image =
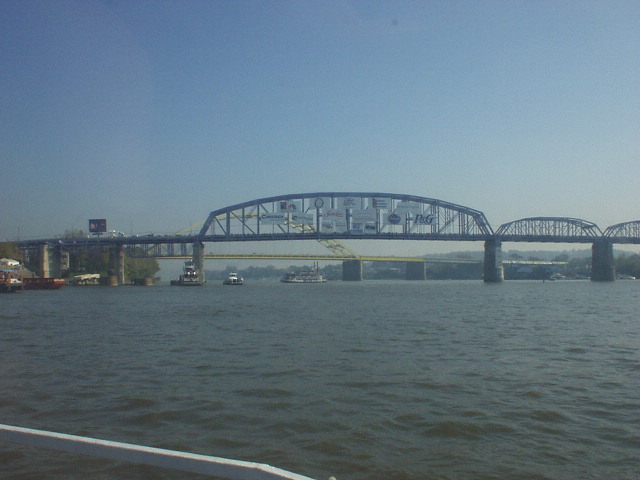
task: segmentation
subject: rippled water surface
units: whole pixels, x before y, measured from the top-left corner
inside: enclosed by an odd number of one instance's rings
[[[0,423],[266,463],[322,480],[334,475],[340,480],[398,479],[638,479],[640,473],[640,280],[600,284],[586,281],[520,282],[486,285],[479,282],[364,282],[303,285],[257,282],[234,288],[210,284],[202,288],[153,287],[65,288],[59,291],[32,291],[0,297]],[[0,477],[15,479],[173,479],[205,477],[0,443]]]

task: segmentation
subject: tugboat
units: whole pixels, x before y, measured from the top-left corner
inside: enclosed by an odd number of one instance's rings
[[[228,275],[228,278],[223,281],[223,285],[243,285],[243,279],[242,277],[238,277],[238,274],[234,272],[230,272]]]
[[[308,269],[293,273],[287,273],[281,280],[281,282],[286,283],[323,283],[327,281],[325,277],[319,273],[318,263],[315,261],[313,268]]]
[[[194,264],[192,260],[187,260],[184,265],[183,270],[183,274],[180,275],[178,280],[172,280],[170,283],[171,286],[202,286],[202,282],[200,280]]]

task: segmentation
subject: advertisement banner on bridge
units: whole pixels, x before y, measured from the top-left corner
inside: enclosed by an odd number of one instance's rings
[[[346,209],[361,208],[361,203],[360,198],[356,197],[342,197],[344,198],[340,198],[338,202],[338,206],[343,208]]]
[[[347,228],[346,212],[344,210],[336,209],[330,209],[323,214],[322,221],[322,228],[324,232],[329,232],[342,233],[346,232]]]
[[[383,221],[384,225],[398,225],[402,224],[403,220],[403,216],[395,212],[390,212],[383,216]]]
[[[302,209],[301,202],[299,201],[280,201],[279,204],[279,211],[282,212],[300,212]]]
[[[346,220],[343,224],[341,221],[336,222],[335,220],[334,223],[334,229],[335,233],[343,233],[347,232],[347,225]]]
[[[333,221],[329,219],[324,219],[323,217],[321,224],[321,231],[328,234],[333,233],[335,232],[334,225]]]
[[[345,233],[347,230],[347,226],[346,222],[344,223],[340,222],[336,222],[330,219],[323,219],[321,223],[321,228],[323,233]]]
[[[297,224],[314,225],[314,214],[310,213],[301,213],[298,212],[290,214],[292,223]]]
[[[351,213],[352,222],[375,222],[376,220],[377,211],[372,209],[367,209],[363,210],[357,209],[353,209]]]
[[[260,217],[260,221],[264,224],[277,225],[286,224],[287,220],[287,214],[281,213],[263,213]]]
[[[362,222],[352,222],[351,227],[350,233],[356,235],[363,235],[364,233],[364,223]]]
[[[343,221],[346,225],[346,215],[344,211],[339,209],[328,209],[323,215],[323,222],[329,220],[333,222],[338,222],[342,223]]]
[[[371,201],[371,206],[376,209],[387,209],[391,208],[391,203],[390,199],[386,198],[372,198]]]
[[[375,223],[371,222],[352,222],[351,226],[352,226],[350,233],[355,235],[374,234],[376,233],[376,227]]]
[[[437,222],[437,216],[434,214],[426,214],[418,213],[413,217],[413,221],[414,225],[435,225]]]
[[[416,202],[401,201],[397,204],[395,209],[396,213],[403,215],[404,214],[413,214],[421,212],[421,204]]]

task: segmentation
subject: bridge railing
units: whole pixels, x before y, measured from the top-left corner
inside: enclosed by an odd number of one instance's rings
[[[208,475],[231,480],[313,480],[311,478],[264,464],[236,460],[144,446],[65,434],[0,424],[0,441],[10,442],[49,449],[115,460],[147,465],[193,473]]]

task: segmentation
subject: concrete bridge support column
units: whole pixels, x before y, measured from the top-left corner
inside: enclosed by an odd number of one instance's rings
[[[110,249],[109,272],[110,279],[108,280],[108,284],[112,286],[125,285],[125,262],[124,245],[120,244],[116,244]]]
[[[343,281],[363,281],[363,262],[360,260],[344,260],[343,263]]]
[[[405,276],[406,280],[426,280],[426,262],[406,262],[406,274]]]
[[[615,281],[615,270],[613,254],[613,244],[606,241],[592,243],[592,262],[591,281]]]
[[[60,250],[55,247],[45,245],[40,246],[39,261],[39,274],[45,278],[56,278],[61,276],[62,272],[62,256]]]
[[[484,260],[484,282],[491,283],[498,283],[504,281],[504,271],[502,261],[501,241],[493,239],[485,241]]]
[[[124,245],[120,244],[115,245],[116,274],[118,285],[125,285],[125,256]]]
[[[205,273],[204,268],[204,244],[200,242],[194,242],[193,247],[193,260],[196,271],[200,280],[203,284],[206,283]]]
[[[38,266],[39,266],[39,270],[38,274],[43,277],[48,278],[50,277],[49,258],[49,247],[45,244],[40,247],[39,257],[39,261]]]

